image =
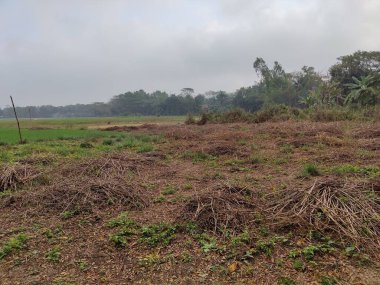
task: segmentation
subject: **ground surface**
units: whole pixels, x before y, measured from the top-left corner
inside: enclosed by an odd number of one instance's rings
[[[23,145],[0,145],[3,171],[13,168],[15,183],[0,191],[0,284],[235,284],[380,284],[379,251],[358,246],[338,232],[319,232],[305,226],[278,227],[275,220],[266,211],[267,195],[279,191],[297,189],[309,189],[315,182],[328,179],[372,185],[372,194],[379,202],[380,146],[380,123],[339,122],[327,123],[287,121],[283,122],[255,124],[209,124],[201,126],[146,124],[136,127],[105,124],[102,128],[112,128],[108,135],[41,140]]]

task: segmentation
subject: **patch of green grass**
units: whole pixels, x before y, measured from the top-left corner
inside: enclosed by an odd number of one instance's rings
[[[181,261],[185,263],[190,263],[193,259],[193,258],[190,252],[189,251],[186,251],[182,252],[182,253],[180,257]]]
[[[78,211],[65,211],[61,213],[60,216],[63,220],[65,220],[69,219],[73,217],[79,213]]]
[[[177,188],[173,186],[169,185],[165,187],[161,192],[161,194],[165,196],[175,194],[177,192]]]
[[[320,175],[320,172],[318,168],[315,164],[309,163],[305,165],[303,169],[303,176],[316,176]]]
[[[123,117],[119,116],[117,117],[99,117],[77,118],[57,118],[35,119],[31,121],[28,119],[20,118],[20,123],[22,128],[80,128],[93,127],[113,125],[130,124],[156,123],[165,122],[184,122],[187,116],[127,116]],[[16,128],[15,119],[5,119],[0,121],[0,128]]]
[[[289,257],[292,258],[297,258],[301,254],[299,250],[295,249],[293,249],[289,251]]]
[[[104,145],[96,138],[85,138],[85,141],[81,138],[76,138],[61,140],[47,140],[33,141],[29,143],[20,145],[18,144],[14,144],[7,147],[2,147],[0,154],[0,162],[13,162],[21,159],[35,156],[38,157],[51,157],[55,161],[61,158],[66,158],[79,159],[85,157],[93,157],[109,151],[118,150],[125,148],[130,148],[137,152],[144,152],[152,150],[153,144],[154,142],[159,141],[159,137],[147,135],[142,136],[138,134],[128,133],[120,137],[121,141],[110,145]],[[103,133],[110,137],[113,136],[111,132],[104,132]],[[147,143],[148,140],[153,141]],[[131,142],[131,146],[127,144]]]
[[[213,156],[199,151],[194,152],[192,151],[187,151],[183,154],[183,158],[190,159],[191,159],[195,162],[199,162],[203,161],[214,160],[217,158]]]
[[[215,237],[210,236],[206,234],[202,234],[197,237],[199,243],[200,243],[202,250],[206,253],[210,252],[211,251],[217,251],[218,249],[218,247],[217,242]]]
[[[46,229],[43,233],[47,239],[52,240],[57,238],[62,235],[63,232],[61,228],[60,227],[56,227],[58,228]]]
[[[153,145],[145,143],[143,144],[141,144],[137,149],[137,153],[141,153],[150,152],[154,150],[154,149]]]
[[[110,219],[107,223],[107,227],[112,228],[118,227],[121,226],[130,226],[135,224],[135,222],[129,218],[128,212],[121,212],[116,218],[112,219]]]
[[[125,247],[128,243],[128,238],[126,238],[130,236],[134,233],[130,231],[129,228],[126,228],[122,230],[117,232],[117,233],[110,235],[110,236],[109,240],[117,247]]]
[[[61,251],[59,247],[55,247],[51,249],[46,253],[45,257],[49,262],[58,263],[61,255]]]
[[[1,260],[10,254],[14,251],[21,249],[24,247],[26,242],[28,238],[26,234],[20,233],[8,239],[5,243],[5,244],[0,247],[0,260]]]
[[[286,237],[280,236],[275,236],[268,240],[258,240],[256,243],[256,249],[259,251],[264,253],[269,256],[271,255],[273,251],[276,244],[280,242],[280,243],[285,244],[289,241],[288,240]]]
[[[251,240],[251,238],[250,234],[246,229],[245,231],[238,235],[231,238],[231,245],[234,247],[241,246],[239,245],[249,244]]]
[[[335,174],[341,175],[348,174],[359,174],[364,175],[368,177],[376,177],[380,175],[380,170],[378,167],[374,166],[358,166],[350,164],[343,164],[341,165],[335,166],[330,169],[331,172]]]
[[[328,240],[327,242],[320,244],[314,245],[316,244],[312,244],[303,248],[302,250],[302,254],[305,258],[307,260],[312,260],[317,253],[323,254],[326,253],[330,252],[334,250],[334,246],[333,248],[334,243],[332,240]]]
[[[259,164],[265,161],[267,159],[260,155],[253,155],[249,157],[248,162],[252,164]]]
[[[127,212],[121,212],[117,217],[108,221],[106,225],[110,228],[117,228],[122,227],[115,233],[111,234],[109,238],[112,243],[116,246],[119,247],[123,247],[127,245],[128,241],[132,236],[137,234],[137,231],[139,227],[132,219],[130,219]]]
[[[187,183],[183,185],[183,189],[185,190],[189,190],[193,189],[193,185],[191,183]]]
[[[282,146],[281,144],[280,151],[283,153],[289,154],[294,152],[294,147],[290,144],[283,144]]]
[[[79,267],[80,270],[83,271],[87,271],[89,269],[89,265],[87,261],[83,259],[82,259],[78,261],[77,262],[77,263]]]
[[[126,212],[122,212],[115,218],[108,221],[107,224],[108,227],[111,228],[121,227],[117,232],[110,235],[109,239],[115,246],[120,247],[124,247],[128,244],[128,240],[133,236],[137,234],[139,226],[136,223],[136,222],[129,218],[128,213]]]
[[[160,195],[154,198],[153,202],[156,203],[161,203],[166,201],[166,198],[161,192]]]
[[[39,142],[55,140],[74,140],[79,139],[92,138],[109,137],[116,134],[116,132],[104,131],[97,130],[77,129],[22,129],[22,134],[24,139],[26,139],[28,143],[35,142]],[[2,142],[9,144],[17,144],[19,141],[18,132],[17,128],[0,128],[0,135]]]
[[[321,276],[320,280],[320,284],[323,285],[332,285],[337,283],[337,280],[335,278],[326,276]]]
[[[94,147],[93,144],[92,144],[89,142],[83,142],[81,143],[80,143],[79,147],[82,148],[93,148]]]
[[[306,247],[302,250],[302,253],[306,260],[312,260],[317,252],[319,252],[319,247],[318,247],[314,245],[310,245]]]
[[[114,141],[111,139],[106,139],[104,140],[103,140],[102,144],[105,145],[106,145],[110,146],[114,144]]]
[[[355,255],[357,255],[357,251],[356,247],[352,246],[349,246],[344,249],[344,253],[346,256],[351,257]]]
[[[297,270],[302,270],[306,267],[305,266],[302,260],[301,259],[298,259],[294,260],[293,264],[293,268]]]
[[[140,258],[138,263],[142,266],[147,267],[159,264],[163,262],[162,258],[161,257],[158,253],[151,253],[142,258]]]
[[[295,284],[295,282],[292,278],[284,276],[282,276],[278,279],[278,283],[282,285],[291,285]]]
[[[151,247],[155,247],[159,245],[165,246],[169,245],[171,241],[175,238],[175,234],[178,227],[171,225],[163,223],[159,223],[161,224],[156,224],[142,227],[140,232],[141,236],[139,240],[139,241],[148,245]]]
[[[258,242],[257,240],[256,246],[257,250],[264,253],[269,256],[272,254],[275,244],[274,240],[266,240],[268,241],[263,240],[259,240]]]

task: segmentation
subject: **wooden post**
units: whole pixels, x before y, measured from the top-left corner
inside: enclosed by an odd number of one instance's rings
[[[12,96],[10,96],[10,97],[12,104],[14,112],[18,127],[20,141],[19,142],[20,144],[24,143],[23,139],[22,138],[20,126],[16,110],[13,100]]]

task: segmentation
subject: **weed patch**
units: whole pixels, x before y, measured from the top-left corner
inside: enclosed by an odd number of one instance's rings
[[[163,223],[147,226],[141,228],[141,235],[140,242],[144,243],[150,246],[151,247],[155,247],[159,245],[165,246],[169,245],[171,241],[175,238],[175,234],[177,230],[177,228],[178,227]]]
[[[26,242],[28,238],[25,234],[21,233],[17,235],[12,237],[6,241],[4,245],[0,247],[0,260],[1,260],[13,252],[21,249],[24,247]]]

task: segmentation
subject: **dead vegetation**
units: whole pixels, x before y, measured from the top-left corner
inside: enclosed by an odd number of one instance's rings
[[[322,231],[334,232],[339,236],[359,244],[365,243],[371,246],[380,246],[379,242],[377,238],[380,233],[380,205],[376,201],[367,191],[369,191],[368,185],[355,183],[333,179],[317,180],[308,189],[286,189],[271,194],[266,197],[269,202],[269,207],[267,211],[270,215],[272,220],[275,225],[283,227],[291,225],[297,225],[304,228]]]
[[[68,211],[73,212],[95,212],[108,206],[123,206],[128,209],[139,209],[148,205],[148,201],[144,196],[143,190],[135,185],[131,185],[120,179],[107,180],[79,177],[75,181],[68,179],[45,188],[44,190],[32,195],[27,195],[23,203],[30,204],[34,204],[36,209],[48,212],[64,212]]]
[[[139,167],[149,167],[155,163],[155,159],[141,157],[137,158],[130,155],[120,153],[119,155],[112,154],[105,157],[87,160],[77,165],[67,164],[61,166],[59,171],[51,174],[51,183],[37,192],[28,191],[19,198],[21,205],[28,206],[36,211],[53,212],[63,212],[67,211],[78,212],[95,212],[108,206],[122,206],[128,209],[139,209],[145,207],[149,204],[149,200],[140,186],[126,179],[127,172],[136,173]]]
[[[254,211],[258,208],[251,198],[251,194],[250,190],[244,188],[234,187],[227,185],[222,185],[198,195],[194,198],[189,200],[184,206],[180,215],[180,220],[186,222],[191,221],[195,222],[200,229],[207,231],[211,231],[217,234],[223,234],[228,230],[232,232],[241,232],[248,226],[254,223]]]
[[[106,131],[120,131],[120,132],[124,131],[128,131],[145,130],[149,130],[156,129],[160,126],[157,124],[140,124],[142,125],[138,125],[120,126],[113,126],[105,128],[101,128],[101,130]]]
[[[273,123],[250,124],[246,123],[193,125],[168,125],[153,129],[130,130],[138,134],[163,136],[163,140],[155,144],[154,151],[139,153],[134,149],[122,148],[100,156],[61,159],[53,154],[36,153],[19,161],[20,166],[42,171],[42,178],[48,178],[48,183],[40,183],[41,178],[26,185],[16,184],[19,191],[0,193],[0,232],[6,233],[14,229],[22,229],[30,237],[27,247],[0,264],[0,275],[12,274],[3,284],[24,284],[36,267],[38,271],[34,277],[37,284],[53,284],[56,272],[66,271],[78,284],[95,284],[104,280],[108,284],[129,284],[143,282],[149,276],[152,284],[163,283],[190,284],[183,279],[186,275],[193,283],[224,284],[255,282],[259,284],[277,284],[279,275],[292,276],[297,284],[318,284],[319,273],[338,277],[345,284],[352,284],[344,270],[363,271],[360,279],[369,272],[378,277],[379,270],[372,267],[360,267],[359,263],[378,261],[378,245],[380,202],[379,177],[341,173],[334,181],[332,169],[346,164],[356,167],[379,167],[379,153],[369,149],[378,145],[378,140],[371,135],[356,140],[352,138],[359,125],[342,122],[319,123],[289,121]],[[171,243],[164,247],[161,243],[155,250],[145,246],[134,232],[149,229],[157,238],[167,233],[160,231],[162,224],[177,229],[170,236]],[[44,254],[53,243],[61,247],[61,261],[52,267],[46,262]],[[320,173],[315,184],[313,175],[302,175],[307,163],[315,165]],[[108,221],[123,217],[115,228],[108,227]],[[110,238],[125,243],[123,250],[114,246]],[[306,251],[312,251],[313,260],[304,259]],[[300,259],[303,263],[301,270],[293,267]],[[360,123],[369,133],[372,125]],[[237,265],[233,272],[228,271],[232,263]],[[317,231],[318,237],[312,237],[311,231]],[[12,265],[19,260],[23,261],[17,266]],[[200,272],[208,276],[201,279]],[[51,232],[54,237],[46,238]],[[256,276],[265,276],[265,280]]]
[[[8,190],[16,190],[20,186],[25,184],[35,179],[40,176],[40,173],[33,167],[29,165],[25,164],[17,163],[12,164],[6,164],[0,168],[0,192]]]

